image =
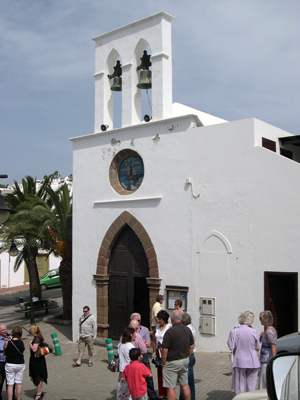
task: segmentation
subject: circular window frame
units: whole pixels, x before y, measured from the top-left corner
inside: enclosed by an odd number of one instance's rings
[[[121,164],[124,160],[126,158],[130,156],[135,156],[139,158],[143,161],[142,157],[135,151],[130,149],[124,149],[117,153],[113,159],[110,165],[109,174],[109,178],[110,184],[112,187],[118,194],[123,195],[128,195],[132,194],[137,191],[140,187],[142,183],[142,181],[139,187],[133,190],[129,190],[124,188],[121,184],[119,180],[119,169]]]

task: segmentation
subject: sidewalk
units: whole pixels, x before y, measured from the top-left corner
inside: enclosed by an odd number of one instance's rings
[[[48,343],[52,344],[51,334],[56,332],[62,352],[62,356],[57,356],[53,353],[46,356],[49,377],[48,384],[43,386],[46,400],[92,400],[96,399],[105,400],[115,400],[118,374],[110,372],[107,368],[108,363],[106,347],[100,346],[95,346],[95,352],[92,369],[88,367],[86,353],[81,368],[72,368],[71,364],[76,361],[77,351],[77,344],[71,341],[71,326],[43,323],[45,317],[44,312],[36,312],[35,321],[40,325],[42,332]],[[196,393],[196,400],[230,400],[235,396],[231,388],[231,368],[228,353],[212,353],[196,352],[196,364],[194,368]],[[22,325],[26,348],[25,353],[26,368],[24,375],[22,400],[33,399],[36,391],[28,375],[29,359],[29,341],[33,338],[28,334],[30,321],[14,311],[14,305],[0,309],[0,322],[6,324],[9,332],[14,325]],[[50,316],[62,314],[62,307],[50,311]],[[157,374],[154,365],[152,370],[155,386],[157,390]],[[2,395],[3,400],[8,400],[4,389]],[[61,305],[61,298],[59,304]]]
[[[9,288],[1,288],[0,291],[0,295],[4,295],[8,293],[13,293],[25,290],[29,288],[29,284],[25,284],[25,285],[18,286],[14,286]]]

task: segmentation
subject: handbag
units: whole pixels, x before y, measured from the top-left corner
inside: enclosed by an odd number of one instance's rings
[[[162,367],[162,364],[161,359],[160,359],[156,357],[157,358],[153,358],[152,361],[153,365],[154,364],[156,368],[158,367]]]
[[[45,342],[43,342],[43,346],[39,345],[38,349],[34,354],[35,357],[38,358],[42,356],[45,356],[53,351],[53,347]]]
[[[119,356],[115,354],[114,355],[112,359],[109,363],[107,367],[111,372],[119,372]]]
[[[235,344],[236,334],[237,329],[235,329],[235,333],[234,338],[233,347],[232,351],[231,349],[229,353],[229,358],[231,362],[232,363],[233,363],[234,357],[234,352],[235,348],[234,348]]]

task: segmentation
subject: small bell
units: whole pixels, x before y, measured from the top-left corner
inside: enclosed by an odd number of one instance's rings
[[[151,71],[149,70],[142,70],[140,74],[140,80],[138,84],[137,85],[138,88],[143,89],[150,89],[152,88],[151,77]]]
[[[152,64],[150,60],[151,55],[148,55],[146,49],[143,53],[143,57],[141,59],[140,57],[141,63],[137,68],[137,71],[141,70],[140,76],[140,80],[137,86],[140,89],[151,89],[152,87],[151,70],[150,72],[149,68]]]
[[[111,79],[113,78],[113,83],[111,87],[111,90],[114,91],[122,91],[122,77],[121,79],[122,71],[122,66],[119,60],[118,59],[116,65],[114,68],[114,73],[110,75],[108,75],[108,78]]]
[[[114,91],[122,91],[122,78],[118,76],[117,76],[113,78],[113,83],[111,87],[111,90]]]

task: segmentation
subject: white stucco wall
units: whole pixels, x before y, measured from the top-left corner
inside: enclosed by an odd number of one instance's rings
[[[239,312],[252,309],[256,316],[254,327],[260,330],[258,315],[264,305],[264,271],[298,272],[299,246],[300,234],[298,229],[300,216],[297,211],[300,198],[299,180],[300,176],[300,165],[260,146],[258,136],[270,138],[289,134],[255,119],[221,123],[209,126],[196,127],[195,118],[188,116],[175,119],[120,129],[73,139],[74,228],[73,243],[73,319],[77,322],[84,303],[91,306],[92,312],[96,314],[96,285],[92,275],[96,273],[98,252],[104,236],[112,222],[126,209],[133,214],[142,224],[150,236],[157,254],[162,293],[166,285],[189,286],[188,311],[192,317],[195,328],[199,326],[199,300],[201,296],[216,297],[216,336],[198,335],[197,349],[205,351],[227,351],[226,342],[229,330],[236,324]],[[124,149],[131,149],[139,153],[144,162],[145,174],[141,187],[130,196],[119,196],[110,185],[108,176],[110,164],[115,154]],[[215,236],[206,239],[212,231],[218,232],[226,238],[232,249],[232,254],[228,253],[223,243]],[[194,194],[201,194],[198,198],[193,197],[190,185],[186,184],[187,177],[192,178]],[[77,323],[73,329],[73,340],[77,339]]]
[[[24,263],[21,264],[18,271],[14,272],[14,267],[15,259],[14,257],[10,257],[8,253],[4,252],[0,254],[0,287],[1,289],[14,287],[19,286],[26,284],[25,280],[24,267]],[[53,256],[55,255],[50,255],[49,260],[49,270],[58,268],[60,263],[60,258]]]

